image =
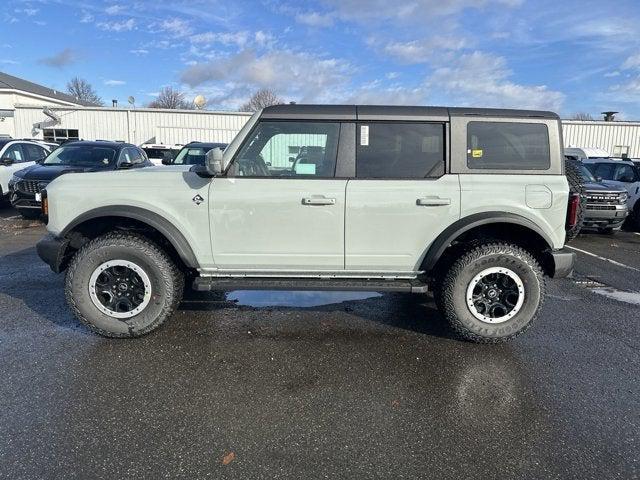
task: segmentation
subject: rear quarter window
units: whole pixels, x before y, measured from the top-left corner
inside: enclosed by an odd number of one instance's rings
[[[469,122],[467,126],[467,165],[469,169],[514,170],[548,170],[551,163],[550,159],[549,136],[547,125],[539,123],[480,122]]]

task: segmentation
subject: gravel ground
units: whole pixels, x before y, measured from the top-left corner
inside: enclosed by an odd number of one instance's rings
[[[34,244],[45,231],[39,224],[17,220],[10,209],[0,209],[0,474],[0,478],[217,478],[479,478],[638,479],[640,443],[640,334],[640,240],[639,234],[624,232],[616,236],[582,235],[571,245],[581,250],[575,278],[549,281],[549,295],[538,323],[526,335],[507,345],[480,346],[451,339],[429,296],[293,292],[234,292],[227,294],[191,294],[164,328],[142,339],[114,341],[94,336],[76,322],[63,302],[63,276],[53,274],[36,256]]]

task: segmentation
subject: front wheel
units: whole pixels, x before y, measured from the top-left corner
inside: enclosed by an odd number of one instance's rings
[[[453,330],[464,339],[479,343],[500,343],[514,338],[528,329],[536,318],[544,299],[545,289],[544,277],[539,264],[531,254],[518,246],[502,243],[489,243],[474,248],[463,255],[455,262],[445,276],[441,288],[439,305]]]
[[[155,330],[173,313],[182,297],[184,277],[166,253],[154,243],[142,236],[120,232],[112,232],[91,241],[81,248],[73,258],[66,274],[65,290],[67,301],[79,320],[94,332],[107,337],[137,337]]]

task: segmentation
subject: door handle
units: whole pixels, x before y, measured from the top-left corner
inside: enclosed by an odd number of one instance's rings
[[[335,198],[329,198],[322,196],[314,196],[302,198],[302,205],[333,205],[337,202]]]
[[[415,203],[419,206],[445,206],[451,204],[451,198],[441,198],[437,196],[427,196],[429,197],[418,198]]]

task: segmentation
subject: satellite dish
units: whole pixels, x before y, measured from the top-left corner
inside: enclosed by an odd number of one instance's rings
[[[135,103],[135,98],[133,96],[129,96],[128,99],[128,103],[132,105],[136,104]]]
[[[194,98],[193,102],[197,109],[201,109],[205,106],[207,102],[204,96],[202,95],[198,95]]]

